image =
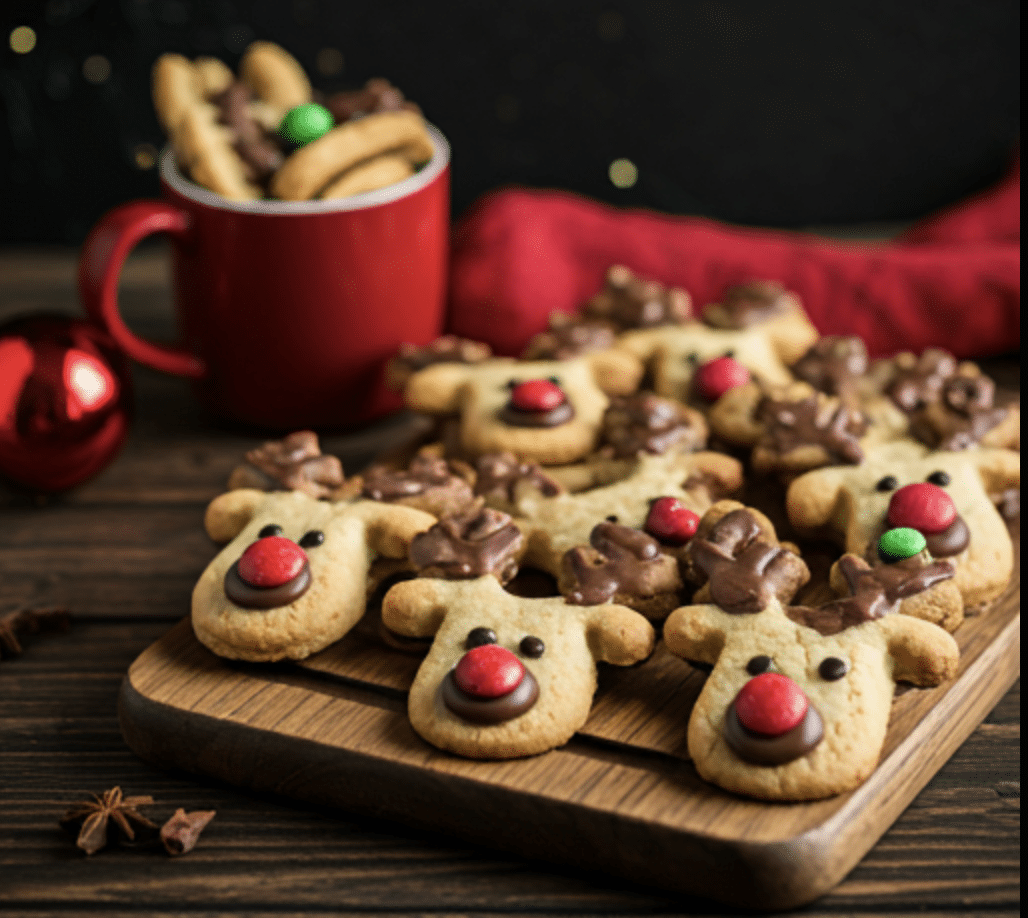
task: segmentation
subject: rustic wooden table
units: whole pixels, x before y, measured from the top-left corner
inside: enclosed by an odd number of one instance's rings
[[[0,484],[0,613],[19,607],[64,606],[74,613],[68,632],[31,638],[22,657],[0,660],[0,912],[9,917],[49,914],[166,916],[192,914],[290,915],[433,912],[471,914],[730,914],[718,905],[470,847],[445,837],[250,792],[145,764],[124,745],[116,713],[117,692],[129,664],[186,613],[194,580],[213,553],[200,525],[204,507],[220,490],[241,454],[262,438],[215,423],[196,405],[185,382],[136,369],[136,417],[127,445],[113,464],[92,481],[64,496],[41,501]],[[1019,682],[842,884],[801,912],[806,915],[1019,914]],[[130,794],[152,794],[156,817],[177,809],[217,809],[217,816],[189,856],[173,860],[153,848],[104,850],[87,859],[56,823],[69,805],[117,784]],[[0,252],[0,321],[19,313],[46,311],[77,314],[74,251]],[[128,320],[136,330],[159,338],[173,335],[164,252],[158,247],[132,257],[120,289]],[[327,438],[322,444],[352,471],[405,433],[403,419],[391,419],[359,434]],[[987,364],[1003,385],[1018,386],[1019,363],[1009,358]]]

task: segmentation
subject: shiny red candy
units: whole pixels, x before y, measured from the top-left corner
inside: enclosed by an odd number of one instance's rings
[[[895,491],[889,503],[888,518],[891,526],[913,528],[924,534],[934,534],[944,531],[953,523],[957,515],[956,509],[951,497],[943,488],[928,482],[907,485]]]
[[[752,376],[747,368],[731,357],[723,356],[706,362],[696,370],[694,381],[697,392],[704,398],[712,402],[718,399],[727,392],[749,382]]]
[[[809,703],[801,688],[790,678],[779,673],[770,672],[756,676],[745,684],[736,697],[734,704],[739,721],[744,727],[756,733],[767,736],[779,736],[796,727],[806,715]]]
[[[549,380],[540,379],[521,382],[510,391],[510,406],[522,411],[541,412],[547,412],[559,406],[567,399],[561,387]]]
[[[653,502],[644,525],[645,532],[664,544],[681,545],[687,542],[696,533],[700,518],[696,513],[682,505],[678,498],[671,497],[663,497]]]
[[[288,582],[300,574],[307,559],[304,550],[290,539],[280,536],[269,536],[253,543],[245,550],[239,560],[237,569],[241,579],[250,586],[266,588],[280,586]]]
[[[478,698],[497,698],[507,694],[516,688],[524,676],[524,667],[514,654],[505,648],[496,644],[485,644],[473,648],[467,651],[454,669],[454,678],[457,685],[463,692]]]

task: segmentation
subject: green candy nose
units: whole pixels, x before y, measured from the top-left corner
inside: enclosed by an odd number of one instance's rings
[[[287,142],[296,146],[301,146],[316,140],[332,129],[334,122],[332,115],[325,107],[317,103],[307,103],[293,108],[285,115],[278,129],[279,135]]]
[[[926,538],[917,530],[912,528],[900,527],[886,531],[880,538],[877,548],[879,557],[886,563],[896,562],[916,555],[926,548]]]

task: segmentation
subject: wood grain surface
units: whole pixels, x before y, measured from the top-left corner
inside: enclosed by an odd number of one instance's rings
[[[559,867],[451,838],[432,827],[415,829],[381,817],[348,813],[290,799],[290,785],[253,792],[147,764],[126,747],[116,715],[117,695],[130,663],[180,621],[196,576],[214,553],[200,527],[205,503],[219,492],[240,454],[262,438],[215,423],[194,404],[186,382],[135,370],[137,417],[123,454],[99,477],[68,495],[43,501],[0,487],[0,608],[65,605],[74,613],[70,631],[28,639],[23,657],[0,660],[0,911],[5,915],[266,915],[459,913],[464,914],[734,914],[730,907],[581,869]],[[1019,684],[1014,685],[842,882],[801,912],[805,915],[1009,915],[1019,912]],[[194,852],[176,861],[149,849],[110,849],[86,859],[55,823],[68,805],[116,784],[129,793],[154,795],[154,817],[166,817],[178,806],[219,811]],[[26,311],[75,312],[73,252],[0,253],[0,318]],[[158,337],[173,333],[162,255],[159,250],[135,257],[121,286],[130,325]],[[379,449],[403,439],[402,417],[356,435],[328,438],[324,445],[354,471]],[[1014,358],[986,366],[1007,387],[1017,389],[1019,366]]]

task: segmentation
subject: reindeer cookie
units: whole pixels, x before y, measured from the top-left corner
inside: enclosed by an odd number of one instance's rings
[[[824,533],[841,544],[844,550],[873,560],[879,539],[886,530],[898,527],[916,529],[924,535],[931,557],[952,559],[956,568],[954,581],[968,607],[996,598],[1004,589],[1013,571],[1013,549],[1007,527],[989,496],[1020,487],[1020,456],[1011,450],[981,448],[959,452],[931,452],[916,443],[900,441],[870,451],[861,465],[823,468],[803,474],[788,487],[786,507],[790,521],[799,531],[811,534]]]
[[[727,291],[722,303],[705,306],[701,320],[673,326],[627,332],[619,338],[618,345],[648,363],[652,369],[655,389],[659,394],[687,402],[709,405],[730,389],[754,379],[766,384],[785,385],[794,379],[787,367],[802,356],[818,336],[795,296],[772,282],[756,282]]]
[[[736,556],[727,544],[718,545],[716,536],[707,546],[714,604],[685,606],[674,611],[664,626],[664,639],[671,652],[685,659],[714,666],[693,709],[688,726],[688,750],[701,777],[730,791],[768,800],[814,800],[855,788],[875,769],[885,737],[896,680],[923,686],[937,685],[955,674],[959,652],[953,637],[934,624],[894,613],[899,601],[953,574],[949,562],[936,562],[920,570],[884,581],[866,562],[851,556],[841,562],[849,596],[817,607],[784,606],[771,589],[754,590],[766,552],[754,551],[751,544]]]
[[[346,634],[364,613],[369,569],[377,556],[405,560],[413,537],[436,522],[432,515],[410,508],[371,501],[329,502],[314,499],[299,491],[277,492],[237,489],[219,496],[209,505],[204,519],[207,532],[215,542],[229,542],[201,574],[192,594],[192,624],[198,639],[219,656],[250,661],[301,659],[322,649]]]
[[[459,414],[457,446],[463,458],[473,459],[485,453],[511,451],[524,461],[558,465],[582,459],[595,448],[610,395],[626,395],[636,390],[642,374],[642,363],[624,351],[607,350],[564,361],[519,361],[503,358],[488,359],[472,364],[437,363],[412,374],[404,388],[404,400],[410,409],[436,415]]]
[[[671,452],[662,455],[641,454],[629,474],[620,480],[577,493],[563,493],[547,497],[538,492],[525,492],[517,504],[516,520],[527,536],[527,550],[522,564],[543,569],[560,578],[563,555],[573,547],[588,545],[595,525],[604,521],[644,530],[655,503],[665,499],[677,501],[683,509],[697,515],[702,514],[715,499],[737,490],[742,484],[742,468],[738,461],[721,453],[699,452],[690,454]],[[596,471],[603,478],[602,467]]]
[[[386,594],[382,609],[383,622],[391,631],[409,637],[435,637],[432,646],[419,669],[409,693],[408,709],[411,725],[426,741],[440,748],[470,758],[505,759],[538,754],[563,744],[586,722],[597,685],[596,662],[600,660],[623,666],[645,659],[652,652],[655,636],[651,625],[639,614],[619,605],[572,606],[557,598],[527,599],[506,592],[492,575],[466,581],[420,579],[397,584]]]

